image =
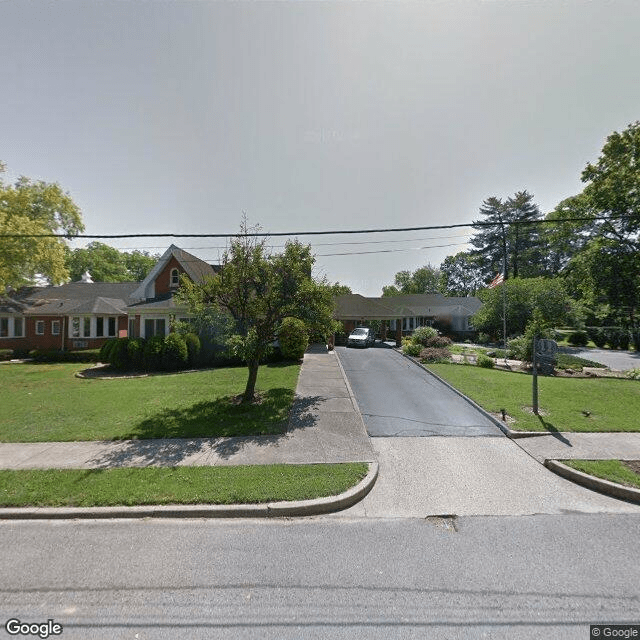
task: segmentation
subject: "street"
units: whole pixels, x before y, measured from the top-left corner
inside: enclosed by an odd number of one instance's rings
[[[50,618],[64,625],[63,638],[483,638],[589,638],[588,623],[640,621],[640,567],[635,559],[640,516],[567,515],[557,516],[411,519],[339,520],[316,518],[294,521],[216,521],[4,522],[0,524],[2,591],[0,609],[3,620],[45,621]]]

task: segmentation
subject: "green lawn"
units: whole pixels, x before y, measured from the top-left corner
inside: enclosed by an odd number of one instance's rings
[[[256,390],[262,395],[262,404],[249,406],[234,404],[231,399],[244,391],[247,375],[247,368],[225,368],[172,375],[164,375],[125,379],[83,379],[73,376],[82,366],[67,363],[63,364],[10,364],[0,366],[0,384],[2,403],[2,419],[0,423],[0,442],[17,442],[95,440],[189,437],[205,437],[281,433],[285,428],[299,373],[299,364],[266,365],[260,368]]]
[[[0,507],[48,506],[63,507],[116,506],[178,504],[246,504],[276,501],[292,501],[331,496],[342,493],[362,480],[368,472],[368,463],[341,464],[248,466],[226,467],[156,467],[101,470],[52,470],[0,471]]]
[[[635,488],[640,488],[640,476],[618,460],[562,460],[563,464],[593,476]]]
[[[505,408],[508,415],[515,419],[515,423],[510,423],[509,427],[513,430],[603,432],[621,431],[634,432],[640,431],[640,382],[632,380],[601,378],[565,378],[539,377],[539,407],[544,414],[537,418],[530,410],[532,403],[532,375],[484,369],[478,367],[448,364],[434,364],[427,367],[493,414],[499,413],[501,408]]]

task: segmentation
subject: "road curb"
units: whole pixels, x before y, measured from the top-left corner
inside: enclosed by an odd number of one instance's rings
[[[526,431],[516,431],[512,430],[502,422],[497,419],[474,401],[448,382],[426,367],[414,358],[405,354],[398,350],[395,350],[401,355],[422,369],[435,378],[466,401],[496,425],[505,435],[511,439],[545,436],[553,436],[554,434],[550,432]]]
[[[325,514],[346,509],[354,505],[364,498],[374,485],[378,475],[378,462],[368,462],[369,470],[365,478],[356,485],[341,494],[322,498],[291,502],[274,502],[262,504],[204,505],[180,505],[93,507],[82,508],[74,507],[0,508],[0,520],[69,519],[166,518],[259,518],[282,517],[299,517]]]
[[[640,490],[593,476],[572,468],[557,460],[548,459],[543,463],[548,469],[561,476],[569,480],[593,490],[617,498],[640,504]]]

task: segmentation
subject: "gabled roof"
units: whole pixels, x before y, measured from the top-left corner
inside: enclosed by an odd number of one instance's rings
[[[165,267],[172,257],[178,261],[191,280],[197,283],[203,281],[206,276],[214,276],[217,270],[210,264],[172,244],[160,258],[156,264],[146,277],[133,292],[132,297],[138,300],[142,300],[151,298],[152,285]]]
[[[397,313],[386,306],[377,299],[364,297],[358,294],[344,294],[336,297],[336,310],[334,315],[338,319],[346,320],[371,319],[393,319],[398,317]]]

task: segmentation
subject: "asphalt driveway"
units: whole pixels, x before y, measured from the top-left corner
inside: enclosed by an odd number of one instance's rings
[[[462,398],[437,379],[392,349],[379,345],[373,348],[363,349],[340,347],[336,349],[359,406],[369,435],[373,437],[474,436],[495,437],[503,435],[499,428]]]

